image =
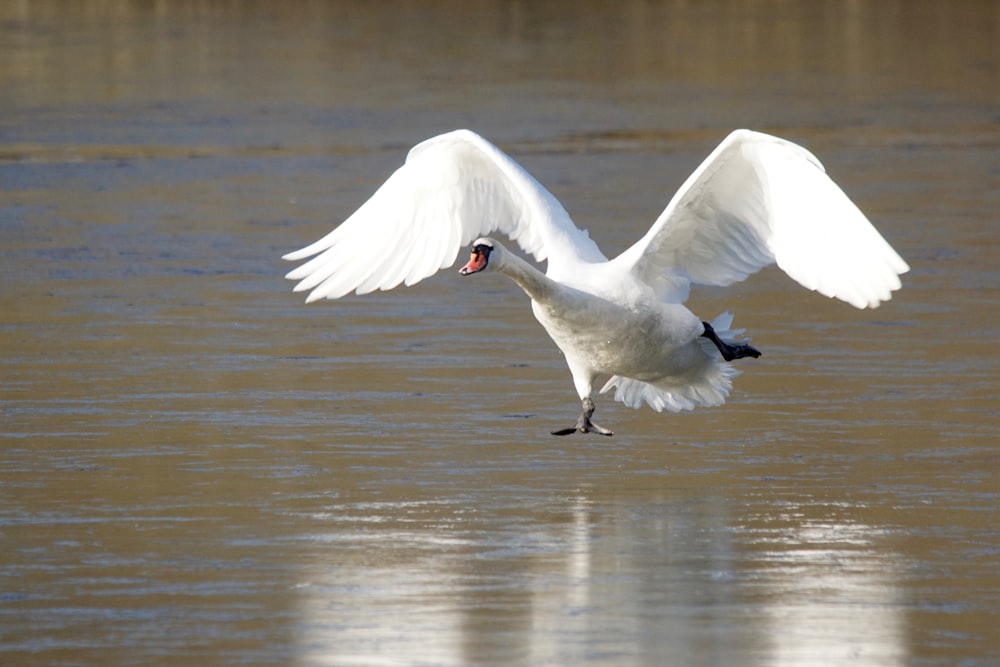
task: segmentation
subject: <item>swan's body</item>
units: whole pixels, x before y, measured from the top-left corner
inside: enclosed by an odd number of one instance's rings
[[[657,410],[675,411],[724,403],[736,371],[726,360],[760,354],[749,345],[732,342],[731,315],[723,314],[711,323],[703,322],[683,305],[691,283],[727,286],[774,262],[802,285],[860,308],[875,307],[901,285],[898,276],[909,268],[806,150],[786,140],[746,130],[733,131],[689,177],[645,236],[619,256],[609,261],[585,232],[577,228],[559,202],[518,164],[479,135],[462,129],[424,141],[410,151],[405,164],[350,218],[318,242],[284,257],[294,261],[318,255],[289,273],[297,291],[311,290],[306,302],[417,282],[454,263],[460,248],[474,241],[473,257],[461,273],[497,270],[511,278],[531,297],[533,313],[565,355],[584,411],[573,430],[611,433],[591,422],[593,385],[598,376],[611,376],[601,391],[616,388],[615,399],[637,408],[645,402]],[[538,261],[549,261],[544,274],[485,234],[502,231]]]

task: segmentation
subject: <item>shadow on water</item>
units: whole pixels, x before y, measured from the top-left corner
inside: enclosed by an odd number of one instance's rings
[[[996,450],[996,238],[1000,16],[994,3],[826,2],[805,3],[414,3],[10,3],[0,8],[0,374],[0,664],[517,664],[988,665],[1000,660]],[[497,141],[553,191],[610,255],[638,239],[693,168],[731,128],[749,125],[807,144],[913,267],[897,297],[877,311],[859,312],[802,290],[774,269],[727,290],[698,290],[691,306],[706,318],[731,308],[765,355],[745,364],[727,406],[680,415],[628,410],[602,395],[597,414],[618,432],[614,439],[547,436],[576,417],[577,403],[568,372],[517,290],[493,275],[464,280],[448,270],[413,288],[306,307],[283,280],[282,254],[314,239],[361,204],[422,137],[468,125]]]

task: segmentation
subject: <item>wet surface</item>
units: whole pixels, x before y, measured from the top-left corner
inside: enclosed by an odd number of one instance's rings
[[[617,3],[397,3],[120,3],[7,3],[0,11],[0,376],[0,664],[512,664],[990,665],[1000,660],[1000,541],[997,421],[1000,164],[1000,12],[994,3]],[[280,255],[313,240],[360,205],[419,139],[465,125],[505,148],[554,192],[611,256],[640,236],[686,176],[731,128],[749,125],[807,145],[913,267],[893,302],[864,313],[807,292],[773,269],[729,290],[699,290],[691,305],[706,318],[730,307],[765,356],[745,362],[728,404],[682,416],[630,410],[601,395],[596,418],[617,430],[614,438],[547,436],[576,418],[577,401],[568,372],[516,288],[495,275],[464,279],[447,270],[416,287],[305,307],[286,281]]]

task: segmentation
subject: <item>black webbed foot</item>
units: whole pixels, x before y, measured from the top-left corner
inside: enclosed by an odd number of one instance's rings
[[[761,352],[749,344],[743,343],[737,343],[731,344],[726,342],[719,338],[714,329],[709,323],[703,321],[704,331],[701,336],[708,338],[718,349],[724,359],[728,362],[738,359],[748,357],[757,358],[761,356]]]
[[[578,432],[583,433],[596,433],[601,435],[610,436],[614,435],[612,431],[593,422],[591,418],[595,410],[595,406],[592,400],[588,397],[583,399],[582,404],[582,412],[575,425],[569,428],[553,431],[552,435],[565,436]]]

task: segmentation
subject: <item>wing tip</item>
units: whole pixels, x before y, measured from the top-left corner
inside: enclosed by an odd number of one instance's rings
[[[281,259],[285,261],[299,261],[316,255],[331,244],[319,245],[326,239],[320,239],[319,241],[294,251],[289,252],[281,256]]]

